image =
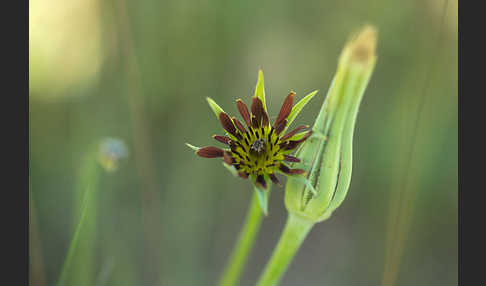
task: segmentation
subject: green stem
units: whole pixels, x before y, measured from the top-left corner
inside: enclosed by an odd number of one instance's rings
[[[262,213],[257,193],[253,192],[252,199],[245,220],[244,225],[239,235],[239,237],[228,262],[225,270],[222,275],[218,285],[221,286],[229,286],[238,285],[240,278],[250,252],[253,246],[256,237],[259,231],[262,220]]]
[[[92,151],[87,155],[81,169],[79,187],[83,192],[77,200],[75,204],[80,209],[75,212],[80,216],[70,243],[66,257],[61,269],[60,275],[57,282],[56,286],[70,285],[87,282],[91,283],[93,278],[94,269],[94,240],[96,228],[97,210],[97,200],[96,196],[99,186],[99,181],[101,174],[101,168],[95,158],[97,154],[93,146]]]
[[[294,256],[297,252],[305,238],[313,226],[314,222],[295,215],[291,213],[289,213],[285,227],[280,237],[280,239],[272,255],[256,285],[259,286],[267,286],[278,285],[281,278],[287,269]]]
[[[61,286],[66,284],[68,269],[71,266],[74,252],[79,243],[79,239],[81,231],[85,223],[88,212],[89,202],[90,204],[91,195],[93,188],[89,187],[86,191],[84,196],[83,203],[81,211],[81,216],[72,239],[70,243],[67,255],[65,260],[63,264],[60,276],[56,285]]]

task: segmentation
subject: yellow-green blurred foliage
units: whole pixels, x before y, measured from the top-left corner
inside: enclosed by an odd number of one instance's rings
[[[219,144],[210,135],[222,133],[222,129],[204,100],[206,96],[212,97],[229,113],[236,114],[235,99],[241,98],[248,103],[254,90],[258,68],[263,68],[269,113],[276,115],[284,98],[291,89],[300,97],[316,89],[321,90],[294,124],[312,124],[335,71],[339,53],[350,33],[366,23],[374,24],[379,32],[376,68],[363,99],[355,131],[353,175],[348,196],[330,220],[314,228],[280,285],[457,285],[457,1],[449,1],[443,25],[441,21],[444,5],[442,0],[413,1],[359,0],[333,1],[222,1],[197,1],[183,0],[161,1],[36,0],[29,2],[30,80],[31,271],[32,285],[53,285],[57,282],[79,215],[82,166],[92,147],[107,137],[118,138],[126,144],[129,156],[118,162],[114,172],[99,170],[93,223],[90,227],[90,255],[74,256],[75,264],[68,274],[70,281],[90,269],[90,280],[79,285],[214,285],[239,231],[252,191],[249,182],[231,176],[218,159],[206,160],[197,157],[183,143],[189,141],[199,146]],[[273,249],[286,218],[282,188],[272,193],[269,209],[241,285],[253,285]],[[422,105],[423,110],[417,130],[414,124]]]

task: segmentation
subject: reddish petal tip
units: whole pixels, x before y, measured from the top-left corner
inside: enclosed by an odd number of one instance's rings
[[[229,137],[225,136],[217,135],[213,135],[212,138],[224,144],[230,145],[231,139]]]
[[[285,98],[284,103],[283,103],[277,118],[274,124],[274,128],[275,127],[282,121],[286,119],[289,115],[292,109],[293,103],[293,101],[295,94],[294,92],[290,92],[290,94]]]
[[[239,112],[243,118],[249,128],[251,125],[251,118],[247,107],[245,103],[240,99],[239,99],[235,102],[237,102],[237,108]]]
[[[284,155],[284,160],[290,162],[300,162],[302,161],[298,158],[290,155]]]
[[[204,147],[199,149],[199,150],[195,153],[201,157],[208,158],[213,158],[222,157],[224,152],[222,149],[216,147],[210,146],[208,147]]]
[[[223,112],[219,114],[219,119],[222,126],[226,131],[236,137],[237,135],[236,128],[233,123],[233,122],[229,116],[225,113]]]
[[[290,173],[292,174],[296,174],[301,175],[306,174],[306,171],[302,169],[290,169]]]

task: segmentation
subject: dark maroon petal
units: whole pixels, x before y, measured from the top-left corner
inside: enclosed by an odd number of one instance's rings
[[[292,175],[302,174],[306,173],[306,171],[302,169],[291,169],[287,166],[283,164],[281,164],[279,169],[283,172],[287,174]]]
[[[238,99],[237,102],[237,108],[247,125],[249,127],[251,126],[250,115],[247,107],[245,103],[240,99]]]
[[[239,172],[238,173],[238,174],[241,178],[246,179],[247,179],[249,174],[245,172],[241,172],[243,171]]]
[[[294,92],[291,92],[286,98],[281,108],[277,118],[274,124],[275,127],[282,121],[288,117],[292,109],[293,103],[293,101],[295,94]]]
[[[265,110],[262,116],[262,126],[268,126],[269,124],[269,117],[266,111]]]
[[[232,119],[235,124],[242,134],[245,134],[246,132],[246,130],[242,123],[237,119],[234,117],[232,117]]]
[[[256,97],[253,97],[251,108],[251,110],[252,114],[256,117],[256,121],[259,127],[263,117],[263,113],[265,113],[265,111],[263,107],[263,105],[260,99]]]
[[[279,124],[275,126],[275,131],[276,135],[278,135],[284,130],[286,125],[287,125],[287,121],[285,118],[284,120],[279,122]]]
[[[289,138],[293,136],[298,132],[304,129],[309,128],[309,126],[307,125],[302,125],[300,126],[299,126],[292,131],[288,133],[280,139],[282,140],[280,141],[284,141]]]
[[[288,141],[286,145],[285,144],[285,149],[288,150],[292,150],[298,147],[301,142],[295,141]]]
[[[291,141],[287,141],[287,145],[286,143],[285,148],[287,150],[292,150],[294,149],[307,139],[312,133],[312,130],[310,130],[300,139],[296,141],[292,140]]]
[[[236,129],[231,118],[225,113],[223,112],[219,114],[219,119],[224,129],[229,133],[235,136],[236,138],[237,134]]]
[[[302,161],[300,159],[290,155],[284,155],[284,160],[290,162],[298,162]]]
[[[230,143],[231,139],[229,137],[225,136],[217,135],[213,135],[213,138],[218,141],[225,144],[230,145]]]
[[[256,183],[262,187],[264,189],[266,189],[267,185],[266,186],[266,182],[263,175],[258,175],[256,179]]]
[[[301,169],[290,169],[290,174],[299,174],[297,175],[305,174],[306,172],[305,170]]]
[[[276,174],[269,174],[269,176],[273,183],[278,186],[281,187],[281,185],[278,179],[275,175]]]
[[[296,141],[300,143],[305,141],[305,140],[312,135],[312,130],[310,130],[300,139]]]
[[[251,121],[253,128],[256,128],[254,129],[258,128],[258,122],[255,115],[252,115],[251,120]]]
[[[205,158],[213,158],[222,157],[224,152],[222,149],[216,147],[210,146],[208,147],[204,147],[199,149],[196,153],[198,155]]]
[[[280,164],[279,168],[283,173],[290,174],[290,168],[288,167],[284,164]]]
[[[224,161],[226,164],[231,165],[233,163],[233,159],[230,152],[226,151],[224,151],[223,156]]]

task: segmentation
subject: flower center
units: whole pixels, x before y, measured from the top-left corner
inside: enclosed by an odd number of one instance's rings
[[[256,139],[252,144],[250,150],[254,151],[259,154],[266,150],[264,139]]]

